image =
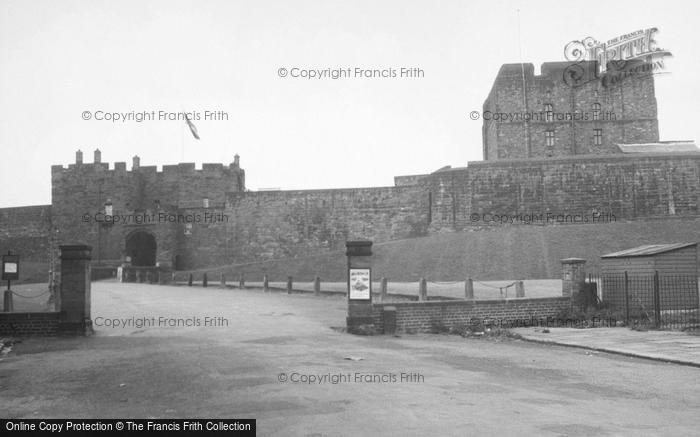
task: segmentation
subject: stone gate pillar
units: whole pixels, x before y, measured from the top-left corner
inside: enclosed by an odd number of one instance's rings
[[[347,281],[348,299],[348,307],[347,324],[348,332],[355,333],[368,333],[373,330],[374,324],[372,313],[372,292],[371,251],[372,241],[346,241],[346,252],[348,263]]]
[[[577,295],[582,289],[585,283],[585,266],[586,260],[579,258],[567,258],[560,260],[562,264],[562,296],[567,297],[572,297]]]
[[[91,316],[91,291],[90,272],[91,246],[83,245],[61,245],[60,249],[61,269],[61,280],[56,307],[60,313],[59,320],[59,328],[61,333],[69,335],[88,335],[93,334]]]

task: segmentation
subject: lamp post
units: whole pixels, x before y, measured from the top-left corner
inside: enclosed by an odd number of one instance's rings
[[[113,206],[111,199],[108,198],[104,204],[104,221],[98,224],[98,240],[97,261],[97,265],[101,265],[102,251],[102,228],[106,228],[112,224]],[[101,195],[101,189],[100,192]]]

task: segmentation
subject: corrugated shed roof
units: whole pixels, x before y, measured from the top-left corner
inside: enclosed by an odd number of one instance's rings
[[[616,258],[625,257],[648,256],[667,252],[688,247],[697,245],[697,241],[692,243],[681,243],[665,244],[645,245],[608,254],[601,256],[601,258]]]
[[[694,141],[662,141],[664,142],[631,144],[617,144],[622,153],[657,153],[680,152],[700,152],[700,150],[696,145]]]

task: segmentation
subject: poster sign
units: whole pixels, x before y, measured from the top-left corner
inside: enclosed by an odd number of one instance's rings
[[[371,273],[369,268],[349,268],[349,299],[354,300],[371,300]]]
[[[19,255],[4,255],[2,258],[2,280],[19,280]]]

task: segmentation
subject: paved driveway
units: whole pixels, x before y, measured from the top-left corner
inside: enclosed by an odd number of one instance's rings
[[[696,435],[700,422],[700,369],[562,347],[507,340],[501,342],[439,335],[357,337],[330,328],[344,325],[345,301],[339,297],[229,290],[101,282],[93,283],[93,315],[98,335],[89,338],[27,339],[0,362],[0,409],[3,417],[79,417],[88,418],[133,417],[245,417],[258,419],[259,435]],[[165,320],[166,326],[136,327],[137,320]],[[133,325],[114,329],[103,324],[116,318]]]

